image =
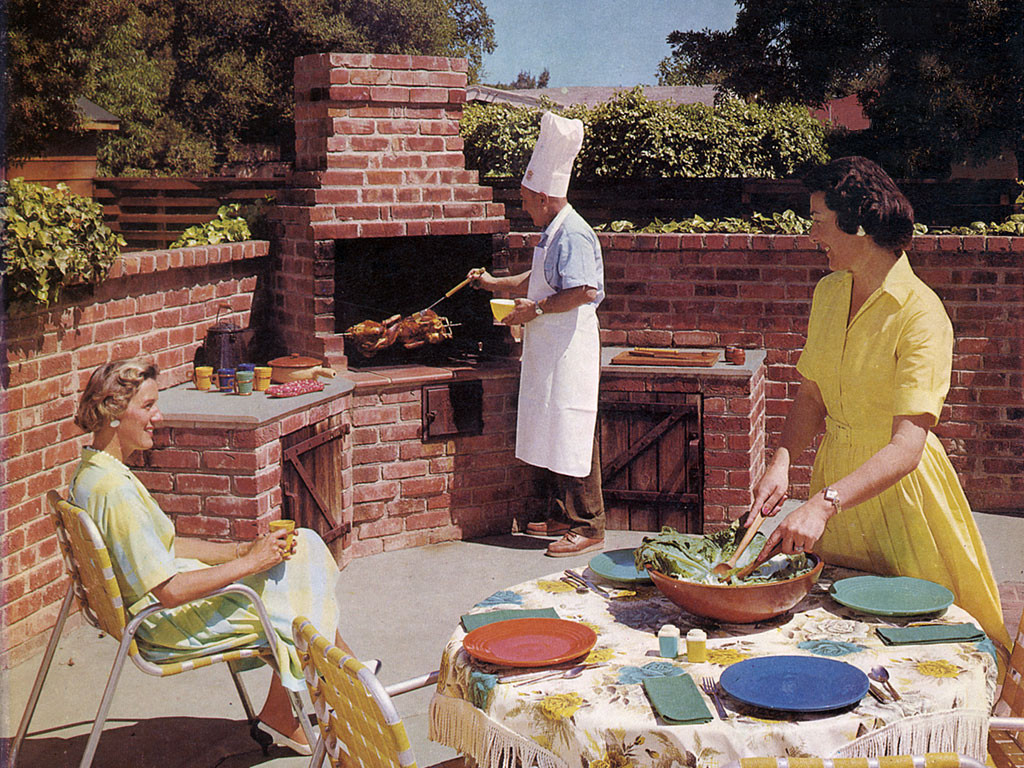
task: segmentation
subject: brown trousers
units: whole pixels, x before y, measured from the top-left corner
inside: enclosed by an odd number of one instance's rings
[[[571,530],[588,538],[603,538],[605,533],[605,513],[601,481],[601,465],[598,441],[595,433],[590,474],[585,477],[574,477],[560,474],[547,470],[555,489],[551,500],[557,509],[548,518],[566,518],[571,524]]]

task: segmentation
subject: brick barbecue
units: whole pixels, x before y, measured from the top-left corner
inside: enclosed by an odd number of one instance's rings
[[[508,232],[503,205],[492,202],[492,189],[479,185],[477,172],[466,170],[459,128],[467,80],[465,60],[436,57],[331,53],[298,57],[295,66],[296,161],[280,201],[282,234],[274,286],[276,324],[288,350],[323,358],[338,369],[346,366],[345,344],[334,315],[338,292],[336,262],[339,240],[500,236]],[[462,279],[457,269],[445,269],[444,250],[438,249],[437,258],[423,268],[423,299],[438,298],[426,288],[429,277]]]

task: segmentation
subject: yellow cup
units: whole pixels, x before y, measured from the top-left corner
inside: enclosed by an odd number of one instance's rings
[[[254,368],[255,379],[254,384],[254,389],[257,391],[265,391],[271,386],[271,380],[272,368],[265,366],[258,366]]]
[[[212,385],[212,380],[213,370],[212,366],[197,366],[195,369],[195,384],[197,389],[202,390],[209,390]]]
[[[287,530],[288,534],[286,537],[286,548],[288,553],[283,559],[289,559],[291,555],[291,551],[294,533],[295,524],[295,520],[286,520],[282,519],[269,522],[269,528],[271,532],[282,529]]]
[[[502,299],[498,298],[489,300],[493,316],[499,322],[505,318],[515,307],[515,302],[511,299]]]

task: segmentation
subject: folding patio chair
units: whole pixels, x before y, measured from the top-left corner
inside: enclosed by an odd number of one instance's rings
[[[884,756],[868,758],[773,757],[749,757],[730,763],[724,768],[985,768],[983,764],[972,758],[954,753],[929,753],[922,755],[914,755]]]
[[[282,662],[277,656],[276,642],[268,641],[267,645],[250,644],[219,653],[201,654],[181,661],[155,662],[146,659],[145,649],[137,646],[135,635],[144,620],[165,608],[159,604],[148,607],[132,618],[127,614],[107,549],[94,523],[85,511],[64,500],[53,490],[47,496],[60,547],[71,581],[49,640],[17,733],[11,745],[8,765],[13,768],[21,745],[26,735],[61,633],[76,597],[88,622],[119,641],[119,647],[80,765],[85,768],[91,765],[126,656],[130,657],[137,667],[149,675],[164,677],[226,661],[250,726],[250,732],[266,753],[272,739],[256,727],[257,719],[234,662],[257,657],[277,669]],[[265,638],[271,638],[274,632],[265,608],[257,593],[243,584],[234,584],[212,592],[208,597],[227,594],[240,594],[249,598],[259,616]],[[311,745],[315,736],[298,695],[290,692],[292,705]]]
[[[416,768],[415,757],[403,723],[390,696],[419,689],[436,682],[439,676],[436,671],[385,688],[368,668],[324,637],[305,617],[299,616],[292,622],[293,635],[320,730],[320,735],[309,764],[310,768],[320,768],[326,756],[332,768]],[[439,763],[435,768],[458,768],[466,764],[462,757]]]
[[[1024,768],[1024,615],[1022,615],[1006,665],[1005,675],[999,697],[993,709],[993,715],[989,724],[988,753],[996,768]]]

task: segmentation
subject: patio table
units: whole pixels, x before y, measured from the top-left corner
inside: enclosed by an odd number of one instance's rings
[[[865,756],[950,751],[984,760],[988,718],[995,692],[997,667],[990,641],[886,647],[874,630],[882,626],[904,626],[915,621],[862,614],[837,603],[827,593],[832,581],[859,573],[827,566],[815,587],[790,613],[754,625],[718,624],[693,616],[667,600],[653,585],[630,586],[635,595],[608,599],[590,591],[582,595],[561,580],[561,571],[496,592],[466,613],[476,613],[499,609],[555,609],[559,617],[584,623],[597,632],[597,642],[586,661],[603,663],[572,679],[555,678],[523,685],[497,681],[497,675],[519,671],[474,660],[463,649],[464,628],[457,626],[442,654],[439,682],[430,705],[430,738],[472,757],[483,768],[626,768],[670,768],[675,765],[713,768],[748,756]],[[685,671],[698,683],[707,675],[717,680],[725,668],[744,659],[778,654],[832,657],[868,672],[874,665],[884,665],[902,699],[881,703],[870,695],[842,710],[806,714],[759,710],[723,694],[729,717],[695,725],[667,725],[652,708],[641,680],[645,676]],[[692,626],[707,632],[708,660],[703,663],[688,663],[682,643],[678,659],[660,659],[656,631],[665,624],[676,624],[684,637]],[[967,612],[953,604],[939,617],[926,617],[929,622],[957,623],[974,621]],[[595,583],[614,586],[588,571]],[[712,715],[713,703],[704,696]]]

